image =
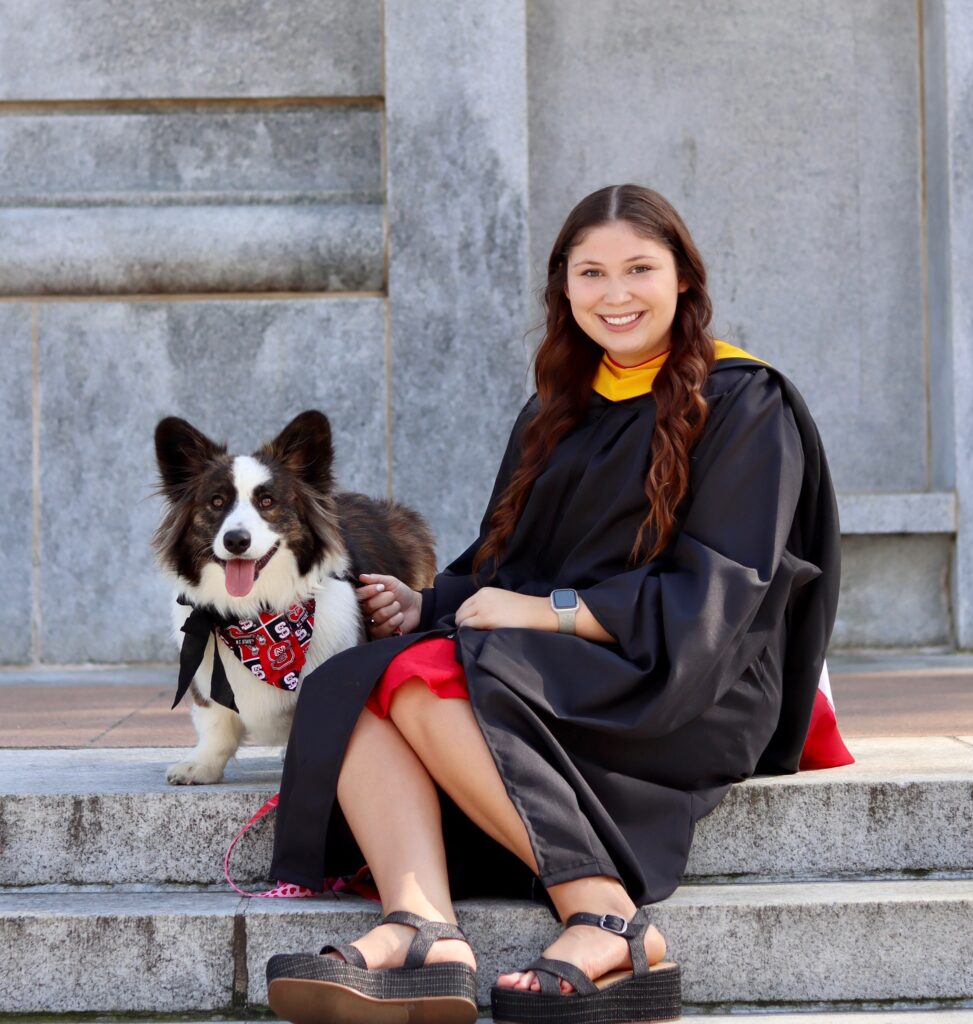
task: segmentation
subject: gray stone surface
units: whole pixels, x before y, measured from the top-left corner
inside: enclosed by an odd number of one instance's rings
[[[757,778],[733,787],[724,802],[699,823],[687,867],[688,876],[826,877],[918,871],[973,872],[973,749],[953,738],[920,737],[896,739],[854,739],[848,742],[857,763],[846,767],[772,778]]]
[[[384,185],[381,175],[381,110],[378,106],[342,105],[288,105],[227,109],[220,107],[104,110],[67,113],[57,108],[8,115],[0,119],[0,176],[3,204],[78,204],[145,199],[154,196],[181,198],[210,194],[219,196],[312,194],[383,193]]]
[[[242,749],[227,767],[226,781],[218,786],[186,788],[169,786],[165,781],[166,767],[181,758],[179,749],[146,749],[116,751],[21,751],[19,760],[11,751],[0,752],[0,818],[5,854],[0,871],[0,885],[159,883],[223,883],[223,856],[234,834],[279,786],[282,762],[276,751],[263,748]],[[259,822],[235,848],[231,866],[234,879],[245,883],[264,878],[270,859],[274,818],[272,814]]]
[[[534,277],[541,275],[552,242],[568,210],[589,191],[607,184],[634,180],[651,185],[673,200],[696,237],[711,274],[717,332],[780,367],[802,389],[821,429],[839,488],[858,491],[924,490],[927,485],[920,210],[918,28],[913,0],[864,0],[858,3],[751,0],[722,6],[700,0],[645,8],[625,0],[597,4],[536,0],[528,6],[528,70],[530,113],[530,226]]]
[[[60,1013],[93,1011],[156,1011],[169,1012],[231,1008],[234,977],[234,912],[242,901],[237,896],[212,893],[61,893],[51,894],[0,894],[0,946],[4,951],[4,971],[0,973],[0,1013]]]
[[[884,534],[936,533],[955,534],[957,520],[956,497],[953,492],[928,492],[921,493],[865,494],[843,493],[838,495],[839,515],[842,535],[861,534],[867,535]]]
[[[774,885],[684,886],[654,910],[654,920],[669,942],[671,957],[683,966],[683,1000],[698,1007],[773,1005],[865,1001],[969,1000],[973,994],[973,969],[968,922],[973,909],[973,881],[918,881]],[[264,969],[267,957],[274,952],[318,949],[323,942],[352,938],[375,919],[376,905],[356,898],[333,897],[321,900],[242,901],[229,895],[201,892],[110,893],[54,891],[0,896],[0,931],[9,960],[0,984],[0,1012],[140,1010],[166,1012],[227,1009],[235,992],[238,1006],[265,1004]],[[480,1001],[486,1003],[495,972],[529,962],[559,929],[544,907],[501,901],[458,902],[457,915],[479,954]],[[40,975],[43,985],[24,982]],[[68,942],[74,955],[62,954]]]
[[[654,920],[669,942],[669,955],[683,966],[683,997],[689,1004],[749,1004],[879,1000],[968,999],[973,987],[973,950],[969,923],[973,910],[973,881],[917,881],[774,885],[684,886],[656,909]]]
[[[0,462],[4,482],[0,490],[0,578],[5,582],[0,591],[0,619],[7,624],[0,642],[0,663],[15,664],[29,662],[31,655],[32,596],[33,591],[32,524],[32,338],[31,309],[28,304],[0,304],[0,349],[3,353],[4,366],[0,379],[0,406],[4,426],[0,433]]]
[[[406,0],[385,6],[385,37],[389,226],[389,284],[393,381],[392,403],[393,483],[395,493],[424,511],[436,527],[440,565],[452,559],[474,539],[514,416],[525,400],[527,305],[527,184],[526,95],[523,0],[502,0],[486,5],[466,0],[441,6]],[[460,38],[464,59],[455,59]]]
[[[735,1013],[731,1015],[707,1014],[707,1019],[715,1024],[973,1024],[973,1009],[928,1009],[918,1010],[896,1009],[876,1009],[868,1007],[858,1011],[839,1012],[838,1011],[760,1014]]]
[[[832,645],[836,648],[847,647],[905,647],[947,645],[953,640],[949,594],[949,573],[953,542],[951,536],[938,534],[922,535],[887,534],[879,536],[845,536],[842,540],[842,584]]]
[[[178,662],[167,664],[153,664],[117,667],[94,666],[90,664],[71,668],[43,666],[7,667],[0,671],[0,688],[37,687],[87,687],[93,685],[114,685],[118,686],[143,685],[149,688],[166,688],[178,674]]]
[[[924,880],[893,882],[683,887],[655,910],[655,920],[669,941],[671,957],[683,967],[683,995],[686,1003],[704,1006],[874,1001],[963,1000],[973,995],[973,973],[968,922],[973,906],[973,882]],[[197,939],[185,933],[191,924],[206,923],[218,899],[222,901],[221,932],[231,919],[235,901],[215,894],[84,894],[69,896],[50,894],[0,896],[3,923],[19,916],[22,934],[31,926],[35,966],[50,934],[64,936],[63,915],[72,921],[79,972],[118,949],[117,961],[132,970],[144,948],[117,949],[115,935],[128,939],[128,926],[153,906],[158,917],[184,921],[183,935],[177,942],[157,924],[154,937],[160,963],[190,958],[179,950],[196,950]],[[376,906],[354,898],[310,901],[254,901],[239,908],[245,923],[249,1003],[258,1006],[265,1001],[263,970],[268,954],[281,951],[314,950],[323,942],[351,938],[375,918]],[[460,923],[468,929],[480,957],[480,1000],[485,1003],[495,971],[529,962],[557,933],[557,925],[544,908],[499,901],[469,901],[456,905]],[[234,961],[221,941],[218,964],[203,956],[193,965],[200,971],[198,1008],[222,1009],[209,993],[224,994]],[[184,1007],[181,990],[144,985],[135,993],[133,979],[110,995],[116,1008],[123,997],[143,1009],[176,1010]],[[106,995],[99,985],[81,994],[74,1009],[102,1010]],[[53,987],[43,997],[57,1007],[65,1005]],[[103,923],[91,918],[88,907],[98,906]],[[70,976],[57,987],[68,989]]]
[[[723,1024],[973,1024],[973,1010],[875,1010],[869,1007],[861,1010],[838,1013],[832,1010],[814,1013],[806,1011],[799,1013],[714,1014],[705,1011],[708,1020]],[[264,1018],[255,1016],[248,1019],[237,1017],[229,1021],[183,1021],[182,1024],[256,1024]],[[701,1012],[695,1008],[689,1007],[685,1017],[701,1016]],[[479,1024],[491,1024],[492,1018],[479,1016]],[[146,1024],[165,1024],[165,1021],[151,1022]]]
[[[970,675],[973,668],[973,655],[950,652],[946,653],[896,650],[898,651],[846,651],[828,655],[828,667],[832,677],[843,674],[898,675],[917,673],[929,675]]]
[[[378,0],[294,0],[283,5],[270,0],[240,0],[215,5],[207,0],[174,0],[165,4],[132,4],[119,0],[48,0],[40,7],[15,0],[2,0],[0,13],[4,29],[0,42],[0,100],[68,100],[188,97],[378,95],[381,91],[381,6]]]
[[[231,837],[279,786],[281,763],[275,752],[257,748],[240,750],[223,784],[189,789],[168,786],[164,780],[166,766],[179,758],[177,749],[0,751],[0,830],[6,855],[0,860],[0,885],[179,883],[221,884],[223,856]],[[723,804],[699,824],[688,867],[690,877],[817,878],[847,875],[973,871],[973,747],[955,738],[854,739],[850,744],[858,763],[845,768],[752,780],[733,788]],[[253,828],[237,846],[232,861],[233,878],[248,885],[263,880],[270,862],[274,818],[270,815]]]
[[[164,415],[179,414],[212,435],[228,440],[232,451],[249,452],[304,408],[319,407],[333,420],[339,486],[381,495],[386,491],[386,407],[384,353],[384,300],[326,298],[288,301],[72,302],[41,304],[39,325],[41,362],[41,455],[44,496],[42,523],[42,622],[58,627],[45,633],[44,661],[58,663],[170,660],[173,653],[169,632],[169,586],[154,567],[148,544],[159,514],[159,502],[150,496],[156,477],[152,437],[156,421]]]
[[[286,205],[258,203],[250,204],[111,206],[46,208],[30,207],[0,207],[0,234],[6,241],[0,252],[0,295],[68,295],[258,291],[371,291],[383,288],[384,233],[382,205],[373,203],[311,203]]]
[[[945,0],[946,74],[947,114],[950,142],[948,158],[950,227],[948,236],[950,280],[948,310],[952,356],[951,375],[955,474],[960,516],[953,583],[957,640],[960,647],[973,649],[973,401],[969,398],[973,392],[973,284],[969,271],[973,261],[973,8],[962,0]]]

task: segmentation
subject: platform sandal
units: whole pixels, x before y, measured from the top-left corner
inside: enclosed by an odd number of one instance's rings
[[[369,969],[359,949],[349,944],[324,946],[319,954],[278,954],[271,957],[267,966],[268,1000],[273,1011],[282,1019],[297,1024],[430,1024],[472,1024],[478,1015],[475,971],[466,964],[455,962],[424,964],[432,943],[442,939],[468,940],[458,925],[431,921],[405,911],[394,911],[385,916],[379,924],[402,924],[416,929],[402,967]],[[322,955],[337,951],[343,960]]]
[[[640,908],[629,922],[619,916],[578,913],[568,918],[565,926],[592,925],[625,938],[629,946],[632,962],[631,970],[613,971],[593,981],[578,967],[565,961],[541,957],[522,970],[534,972],[540,984],[540,992],[492,987],[491,998],[494,1024],[632,1024],[676,1019],[681,1015],[680,968],[675,963],[663,962],[650,967],[645,953],[644,938],[649,922],[646,908]],[[566,995],[560,991],[561,978],[571,984],[575,991]]]

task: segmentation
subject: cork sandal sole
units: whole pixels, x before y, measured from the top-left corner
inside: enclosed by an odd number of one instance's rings
[[[306,955],[282,955],[272,959],[268,972],[268,1003],[278,1017],[294,1024],[447,1024],[472,1024],[478,1014],[474,971],[462,963],[435,964],[416,969],[366,970],[333,959]]]
[[[597,993],[547,995],[539,992],[511,990],[494,986],[491,995],[494,1024],[648,1024],[652,1022],[673,1020],[681,1017],[681,980],[679,967],[675,963],[663,962],[649,968],[647,973],[636,976],[630,971],[613,971],[594,981]]]

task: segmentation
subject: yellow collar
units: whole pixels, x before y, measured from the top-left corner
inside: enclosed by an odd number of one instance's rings
[[[666,359],[668,351],[642,364],[632,367],[623,367],[612,361],[606,352],[598,366],[592,385],[593,389],[600,395],[611,401],[619,401],[643,395],[651,392],[654,380]],[[763,363],[765,362],[737,347],[720,340],[715,340],[716,360],[735,358],[741,358]]]

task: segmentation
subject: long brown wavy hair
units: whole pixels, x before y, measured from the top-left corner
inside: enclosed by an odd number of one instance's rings
[[[628,184],[605,187],[584,198],[569,214],[554,244],[548,263],[548,277],[544,297],[547,330],[536,354],[535,370],[538,410],[523,430],[521,460],[493,511],[487,536],[473,560],[476,572],[489,560],[498,566],[535,481],[559,441],[581,422],[589,403],[594,375],[605,351],[576,324],[566,292],[568,254],[592,228],[616,221],[626,222],[639,235],[663,245],[672,252],[679,281],[688,287],[679,294],[671,332],[671,349],[653,384],[657,410],[651,449],[651,464],[644,484],[649,506],[630,553],[631,563],[646,562],[658,556],[671,541],[677,508],[688,488],[690,453],[705,423],[709,407],[700,392],[716,354],[709,328],[712,312],[703,261],[681,217],[663,196],[643,186]]]

